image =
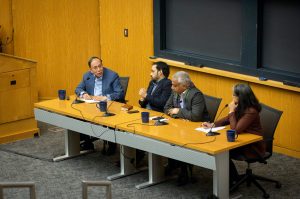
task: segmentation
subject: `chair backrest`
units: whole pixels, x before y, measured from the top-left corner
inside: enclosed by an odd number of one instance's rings
[[[214,122],[215,118],[216,115],[220,104],[222,100],[222,98],[218,98],[206,95],[204,95],[205,100],[206,104],[207,110],[209,114],[211,122]]]
[[[129,81],[129,77],[120,77],[120,83],[124,91],[124,101],[126,99],[126,95]]]
[[[278,123],[280,119],[283,112],[273,108],[261,103],[262,109],[260,113],[261,125],[262,125],[264,140],[266,144],[266,151],[272,155],[273,144],[274,134]]]
[[[35,183],[33,182],[0,182],[0,199],[2,199],[4,198],[4,194],[3,189],[11,188],[15,189],[16,188],[29,188],[30,199],[36,199]]]
[[[95,186],[93,187],[98,186],[102,186],[106,187],[106,198],[108,199],[112,199],[112,188],[111,183],[112,185],[111,181],[82,181],[82,197],[83,199],[87,199],[88,197],[88,187]]]

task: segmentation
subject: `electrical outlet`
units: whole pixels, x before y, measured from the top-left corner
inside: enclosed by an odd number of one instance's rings
[[[128,29],[124,29],[124,37],[128,37]]]

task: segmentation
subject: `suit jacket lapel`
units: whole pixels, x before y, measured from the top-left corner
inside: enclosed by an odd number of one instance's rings
[[[106,68],[103,68],[102,83],[102,95],[106,95],[107,93],[106,92],[108,88],[108,84],[107,83],[109,82],[105,80],[109,77],[107,77],[107,73],[105,72],[106,70]]]
[[[162,80],[158,82],[154,91],[152,94],[153,96],[160,88],[163,80]]]
[[[183,97],[184,105],[184,107],[189,109],[190,106],[191,108],[191,101],[189,97],[190,97],[189,94],[189,93],[191,89],[190,87],[186,92]]]
[[[165,79],[163,79],[158,82],[156,87],[153,93],[152,94],[153,95],[159,90],[163,83]],[[154,85],[154,84],[152,84],[152,87],[153,89]],[[153,90],[151,88],[151,91]],[[151,92],[150,93],[151,94]]]
[[[91,94],[92,95],[94,95],[95,79],[95,76],[90,72],[87,82],[86,86],[87,92]]]
[[[152,80],[149,84],[147,91],[147,95],[149,95],[150,97],[154,84]]]

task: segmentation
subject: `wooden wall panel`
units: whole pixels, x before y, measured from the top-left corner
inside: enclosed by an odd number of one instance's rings
[[[13,54],[13,39],[12,41],[13,32],[12,15],[11,4],[12,0],[0,0],[0,39],[3,45],[2,48],[2,52],[8,54]]]
[[[153,55],[153,33],[152,10],[152,0],[145,0],[141,1],[131,0],[126,1],[120,0],[100,0],[100,13],[101,51],[101,55],[105,65],[110,68],[118,72],[120,76],[130,76],[129,85],[126,98],[130,100],[130,103],[136,105],[139,98],[138,93],[139,88],[147,86],[150,79],[151,62],[147,60],[149,56]],[[129,37],[124,37],[123,32],[126,27],[129,32]]]
[[[133,0],[126,1],[118,0],[100,0],[100,10],[101,54],[105,64],[109,67],[117,71],[121,75],[130,75],[130,82],[127,95],[130,104],[137,105],[138,95],[138,89],[147,86],[149,79],[150,69],[151,63],[148,58],[153,52],[153,9],[152,0],[135,1]],[[253,83],[250,84],[260,101],[283,111],[284,113],[279,124],[275,137],[275,150],[296,157],[300,157],[300,140],[299,111],[296,109],[300,107],[300,94],[296,92]],[[243,81],[215,75],[203,73],[191,70],[186,70],[190,75],[195,84],[206,94],[223,98],[221,107],[230,102],[232,98],[232,86]],[[123,36],[123,28],[129,28],[129,38]],[[171,75],[182,69],[175,67],[171,67]],[[226,109],[221,116],[228,114]]]
[[[40,99],[57,97],[57,89],[67,89],[67,94],[74,94],[74,90],[81,78],[83,73],[88,70],[87,61],[90,55],[100,55],[99,2],[97,0],[12,0],[13,23],[15,31],[15,55],[36,60],[38,63],[37,71],[39,95]]]

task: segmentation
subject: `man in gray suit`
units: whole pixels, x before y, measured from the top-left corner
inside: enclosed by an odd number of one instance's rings
[[[173,91],[166,104],[164,108],[164,112],[169,115],[175,118],[180,118],[189,120],[194,122],[203,121],[210,121],[204,97],[202,92],[198,89],[195,86],[187,73],[183,71],[179,71],[174,74],[172,80],[172,87],[171,87]]]
[[[164,108],[164,112],[174,118],[180,118],[189,120],[194,122],[205,121],[210,121],[208,112],[206,106],[205,99],[201,91],[195,87],[188,74],[183,71],[179,71],[174,74],[172,80],[172,87],[171,87],[173,91],[166,104]],[[180,166],[181,170],[178,179],[178,186],[184,185],[188,183],[189,179],[187,168],[188,166],[192,172],[192,166],[186,163],[171,159],[168,159],[168,166],[166,167],[165,174],[167,175],[171,174],[172,170]]]

